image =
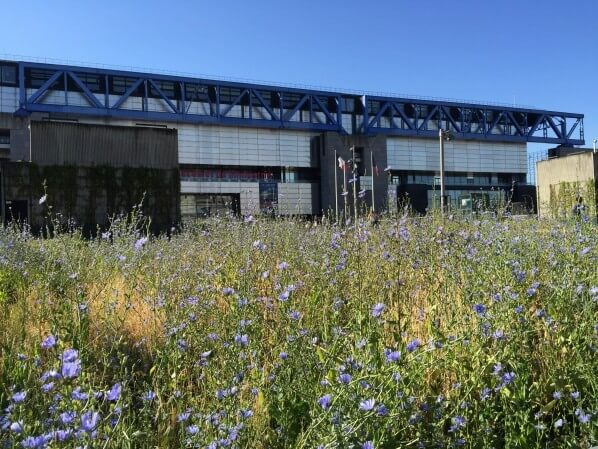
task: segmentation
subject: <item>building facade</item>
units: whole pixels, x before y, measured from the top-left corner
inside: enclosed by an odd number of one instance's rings
[[[319,215],[353,207],[353,177],[360,207],[395,208],[401,200],[408,200],[420,212],[433,205],[439,195],[439,172],[438,131],[449,130],[453,139],[445,144],[446,194],[456,208],[463,196],[479,192],[496,201],[505,198],[514,183],[526,183],[526,142],[545,142],[571,146],[584,144],[582,114],[478,104],[399,98],[283,87],[175,76],[16,61],[0,61],[0,156],[6,161],[37,164],[109,165],[117,167],[156,167],[155,161],[160,160],[160,147],[136,146],[128,140],[130,149],[121,150],[118,135],[132,130],[164,129],[176,134],[176,166],[181,181],[175,202],[183,219],[229,211],[245,214],[270,210],[286,215]],[[81,148],[86,143],[72,140],[72,132],[52,141],[61,150],[44,151],[45,136],[55,135],[63,125],[107,127],[101,144]],[[344,172],[338,168],[339,159],[359,163]],[[46,124],[45,132],[36,137],[41,122]],[[170,162],[160,168],[172,168]]]

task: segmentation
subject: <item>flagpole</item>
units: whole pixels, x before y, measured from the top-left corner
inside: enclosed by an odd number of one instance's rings
[[[357,196],[357,187],[356,183],[357,175],[357,167],[355,157],[355,146],[353,146],[352,149],[353,171],[353,197],[354,202],[353,204],[354,208],[355,226],[357,230],[358,220]]]
[[[337,171],[336,167],[337,161],[337,152],[335,148],[334,153],[334,158],[333,162],[334,172],[335,194],[335,211],[336,223],[338,224],[339,220],[338,205],[338,186]]]
[[[371,170],[372,190],[372,214],[375,214],[375,192],[374,183],[375,185],[374,179],[375,171],[374,173],[373,156],[373,151],[370,152],[371,160]]]
[[[344,165],[343,168],[343,179],[344,185],[343,183],[344,203],[344,219],[346,222],[347,218],[347,188],[346,169],[346,165]]]

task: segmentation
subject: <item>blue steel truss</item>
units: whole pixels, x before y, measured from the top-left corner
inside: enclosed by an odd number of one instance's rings
[[[568,145],[584,145],[583,114],[498,106],[349,94],[195,78],[26,62],[18,62],[19,74],[19,108],[16,115],[28,115],[35,112],[75,117],[81,115],[137,120],[242,126],[284,129],[300,129],[321,132],[329,131],[373,135],[437,137],[439,129],[449,129],[456,138],[514,142],[537,142]]]

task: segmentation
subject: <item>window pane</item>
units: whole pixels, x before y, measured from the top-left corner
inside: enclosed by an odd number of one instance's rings
[[[17,72],[16,67],[12,66],[2,66],[1,68],[2,76],[1,80],[3,84],[15,85],[17,80]]]

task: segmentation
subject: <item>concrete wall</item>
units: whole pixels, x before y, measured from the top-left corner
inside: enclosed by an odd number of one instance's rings
[[[520,173],[527,173],[527,151],[525,143],[512,143],[454,140],[445,142],[445,170],[461,172]],[[408,170],[439,171],[439,143],[437,139],[408,138],[398,137],[389,137],[387,141],[388,155],[388,163],[395,170]]]
[[[11,114],[5,113],[0,113],[0,129],[10,130],[10,141],[9,150],[5,152],[8,159],[15,161],[30,161],[30,144],[29,119],[15,117]]]
[[[592,182],[595,190],[598,177],[598,153],[585,152],[537,162],[536,171],[536,178],[538,201],[538,211],[540,216],[545,217],[561,213],[566,214],[570,213],[578,190],[583,197],[587,206],[596,210],[596,192],[582,192],[587,184]],[[568,188],[577,191],[572,191],[568,194],[571,198],[562,198],[564,192],[561,191],[564,182],[569,184]],[[556,204],[560,191],[561,195],[560,203],[564,202],[567,204]]]

